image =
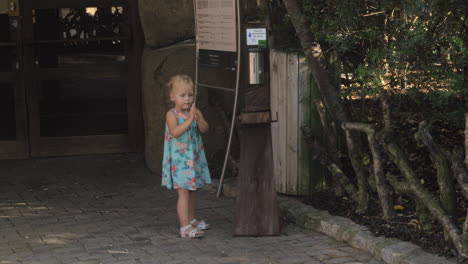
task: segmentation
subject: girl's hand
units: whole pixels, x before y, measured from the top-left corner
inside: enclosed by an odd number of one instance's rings
[[[198,127],[199,131],[203,133],[208,132],[209,128],[209,126],[205,119],[204,118],[202,113],[197,109],[196,110],[196,115]]]
[[[190,109],[189,119],[192,120],[197,120],[198,118],[197,110],[195,104],[192,104],[191,108]]]

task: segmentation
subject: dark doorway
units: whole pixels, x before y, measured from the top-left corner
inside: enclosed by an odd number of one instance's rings
[[[27,156],[26,116],[25,99],[25,93],[21,81],[21,50],[18,45],[20,37],[18,18],[9,16],[6,14],[0,14],[0,158],[21,158]]]
[[[2,125],[0,131],[0,141],[12,141],[16,140],[16,131],[15,98],[14,92],[15,90],[13,83],[0,83],[0,122]]]
[[[39,1],[25,0],[21,4],[22,22],[15,28],[17,39],[1,39],[0,55],[8,55],[10,62],[0,66],[0,71],[14,73],[17,79],[9,83],[0,73],[0,90],[2,94],[0,101],[0,123],[2,127],[0,134],[0,155],[3,141],[18,141],[18,108],[27,113],[27,118],[23,117],[27,126],[22,128],[27,136],[23,140],[29,148],[27,155],[34,156],[47,156],[137,151],[142,133],[139,69],[141,48],[141,36],[137,15],[136,1],[110,0],[43,0]],[[0,21],[12,33],[12,17],[6,16],[6,21]],[[18,104],[18,97],[23,101]]]

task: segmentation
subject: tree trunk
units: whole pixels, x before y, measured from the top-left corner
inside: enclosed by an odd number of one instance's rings
[[[336,163],[339,168],[341,165],[339,157],[340,147],[337,142],[338,137],[338,133],[331,119],[329,112],[325,109],[324,104],[317,87],[316,83],[311,79],[311,99],[315,109],[318,113],[322,127],[324,138],[325,143],[328,147],[328,152],[331,157]],[[337,178],[332,174],[331,175],[330,180],[326,182],[334,189],[334,191],[336,196],[339,197],[343,195],[344,191]]]
[[[310,29],[309,24],[298,4],[298,0],[283,0],[285,7],[295,29],[298,37],[300,41],[316,84],[324,102],[326,108],[331,114],[333,120],[337,128],[341,128],[342,124],[350,120],[349,116],[342,103],[338,94],[338,89],[333,86],[327,66],[327,62],[319,43],[315,41],[309,29]],[[348,144],[348,151],[355,172],[358,179],[366,178],[365,170],[360,157],[360,140],[354,137],[352,141],[356,144],[355,146]],[[359,204],[360,209],[361,208],[368,205]],[[362,189],[365,185],[358,185]],[[364,189],[360,192],[367,192]]]
[[[329,78],[327,67],[327,63],[323,54],[320,44],[314,40],[309,30],[309,27],[307,21],[298,5],[297,0],[283,0],[283,2],[295,28],[297,35],[300,40],[302,46],[306,57],[308,60],[311,71],[328,110],[332,113],[333,119],[339,122],[338,127],[341,127],[342,122],[347,122],[349,119],[348,115],[339,99],[337,92]]]

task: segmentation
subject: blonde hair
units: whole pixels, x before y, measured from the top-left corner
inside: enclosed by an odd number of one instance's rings
[[[189,84],[193,86],[193,82],[191,77],[188,75],[182,74],[180,75],[175,75],[170,78],[167,84],[169,92],[170,93],[171,93],[175,83],[178,82],[183,82]]]

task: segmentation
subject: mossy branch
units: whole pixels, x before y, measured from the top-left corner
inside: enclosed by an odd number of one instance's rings
[[[390,189],[384,175],[382,164],[382,155],[379,146],[375,137],[375,129],[371,125],[362,123],[343,123],[343,129],[348,130],[354,130],[366,133],[371,151],[373,159],[373,167],[375,180],[378,194],[384,217],[387,220],[394,217],[395,213],[393,209],[393,204],[391,200]]]
[[[460,255],[467,257],[468,255],[465,251],[464,242],[461,231],[450,216],[445,211],[439,201],[432,196],[431,193],[422,186],[416,174],[409,164],[407,156],[396,143],[383,137],[384,146],[393,162],[394,162],[402,173],[405,179],[405,184],[407,185],[406,190],[410,193],[433,214],[448,234],[452,242]]]
[[[449,215],[453,217],[455,213],[456,209],[456,196],[455,187],[450,167],[450,163],[447,157],[442,149],[434,140],[431,135],[429,131],[429,125],[424,121],[419,124],[419,128],[417,133],[415,134],[415,138],[420,144],[424,144],[428,149],[437,172],[437,180],[440,192],[440,200],[445,210]]]

